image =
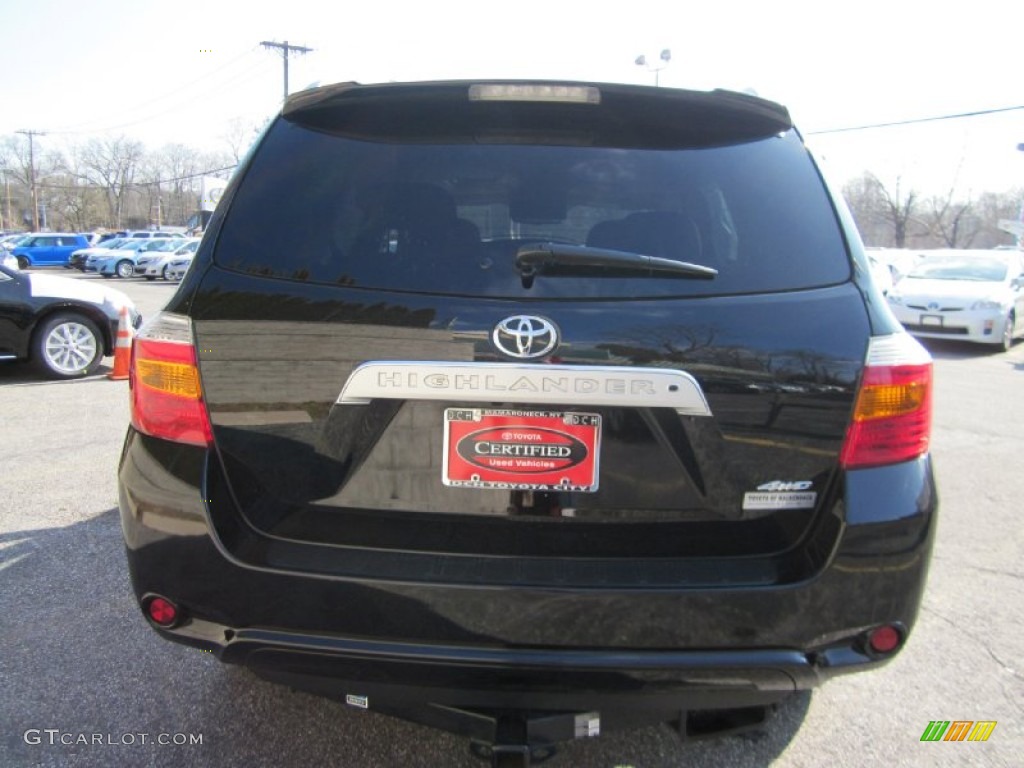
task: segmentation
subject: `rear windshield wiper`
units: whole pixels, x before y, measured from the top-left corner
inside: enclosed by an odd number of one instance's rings
[[[716,269],[696,264],[631,252],[550,242],[525,245],[516,250],[515,265],[522,278],[524,288],[529,289],[537,275],[557,276],[564,275],[599,275],[603,271],[612,270],[617,275],[632,273],[636,276],[651,277],[655,276],[712,279],[719,273]]]

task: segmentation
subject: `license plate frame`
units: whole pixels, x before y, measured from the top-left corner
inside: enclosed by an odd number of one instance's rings
[[[592,493],[599,489],[601,429],[601,414],[587,412],[492,408],[445,408],[444,423],[442,483],[446,486],[459,488]]]
[[[940,315],[926,314],[922,314],[920,317],[920,325],[923,327],[933,327],[940,328],[944,326],[944,317]]]

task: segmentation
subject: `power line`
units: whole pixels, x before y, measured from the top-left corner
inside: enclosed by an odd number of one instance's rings
[[[225,167],[206,170],[191,174],[169,178],[135,182],[129,182],[124,185],[126,187],[147,187],[156,185],[188,180],[216,174],[235,169],[238,165],[230,165]],[[45,183],[39,183],[37,186],[42,188],[49,189],[72,190],[80,188],[80,185],[59,184]]]
[[[193,96],[187,96],[185,100],[161,112],[154,113],[144,117],[113,125],[109,125],[102,128],[76,131],[64,131],[65,134],[91,134],[104,133],[153,121],[166,115],[181,111],[186,108],[187,103],[194,101],[208,91],[202,91]],[[265,66],[262,62],[256,64],[240,73],[233,75],[231,79],[221,84],[216,84],[213,88],[220,91],[230,86],[236,86],[263,74],[260,70]]]
[[[192,94],[186,95],[183,101],[179,101],[169,108],[159,112],[149,114],[143,117],[99,128],[57,131],[56,133],[66,135],[99,134],[154,121],[169,114],[182,112],[189,104],[194,102],[205,94],[224,90],[231,86],[236,86],[262,75],[265,67],[265,62],[259,62],[240,72],[233,74],[230,79],[223,82],[214,84],[208,89]]]
[[[1024,109],[1024,105],[1007,107],[920,118],[898,121],[820,130],[814,131],[806,131],[807,135],[816,135],[838,133],[899,126],[964,118],[1000,113]]]
[[[187,175],[165,179],[160,179],[143,182],[132,182],[132,185],[143,186],[150,186],[155,184],[170,183],[170,182],[187,180],[215,174],[235,169],[238,166],[234,164],[225,167],[207,170]]]
[[[197,78],[186,82],[179,86],[163,92],[157,97],[137,104],[125,105],[126,109],[138,110],[163,101],[174,95],[179,93],[204,80],[215,77],[245,57],[255,52],[255,45],[243,51],[218,68]],[[75,123],[52,130],[51,132],[59,134],[96,133],[109,129],[89,129],[88,126],[102,123],[103,118],[95,118]],[[181,100],[175,100],[176,106],[181,104]],[[254,69],[253,67],[244,71],[248,73]],[[192,94],[188,94],[188,98],[192,99]]]

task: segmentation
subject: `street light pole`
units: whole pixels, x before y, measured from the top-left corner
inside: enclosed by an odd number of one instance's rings
[[[649,71],[653,71],[655,75],[655,86],[659,87],[659,79],[660,71],[668,66],[671,60],[671,49],[663,49],[659,56],[660,63],[650,64],[643,53],[635,59],[635,64],[639,66],[645,66]]]

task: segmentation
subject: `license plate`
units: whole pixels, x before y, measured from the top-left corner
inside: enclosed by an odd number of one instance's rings
[[[446,486],[491,489],[592,492],[598,490],[598,482],[601,415],[590,413],[497,409],[470,409],[448,408],[445,412],[443,482]]]
[[[944,321],[943,317],[939,315],[921,315],[921,326],[928,326],[941,327]]]

